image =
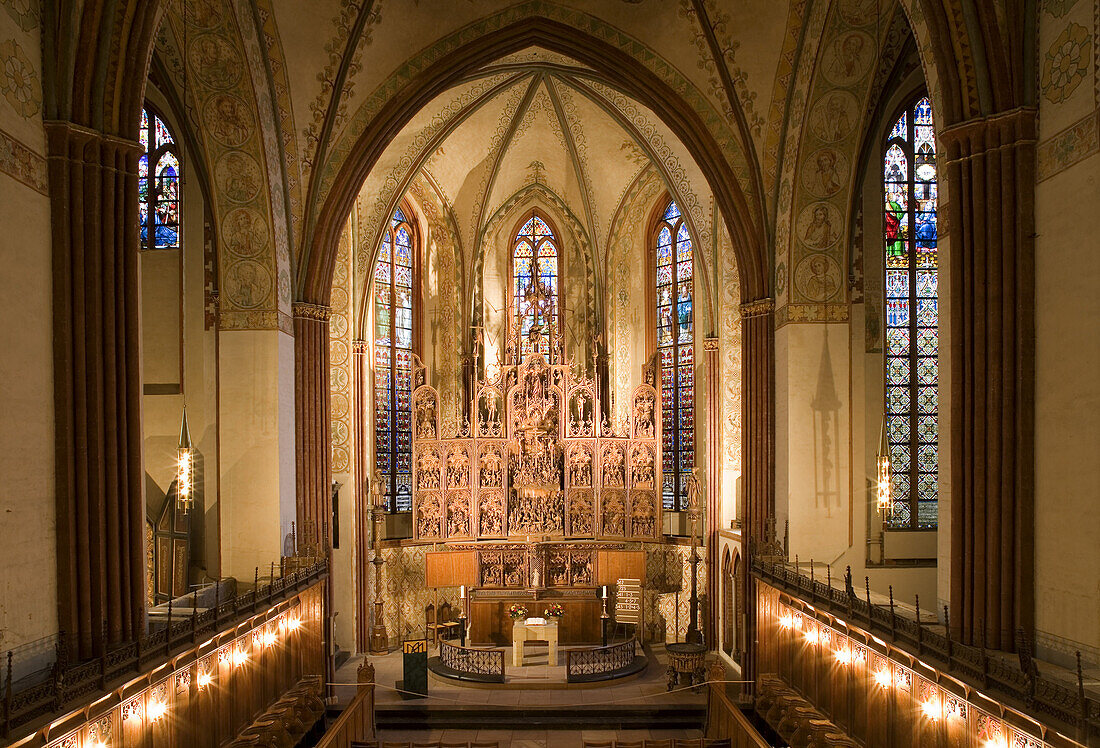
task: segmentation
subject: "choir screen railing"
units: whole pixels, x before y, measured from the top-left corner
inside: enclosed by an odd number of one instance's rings
[[[627,641],[599,648],[568,650],[566,663],[567,681],[572,681],[586,677],[610,674],[627,669],[633,664],[636,656],[637,639],[633,637]]]
[[[458,673],[466,675],[478,676],[483,679],[498,678],[501,683],[504,679],[504,653],[502,649],[484,649],[464,647],[453,645],[445,641],[440,641],[439,657],[441,664]]]

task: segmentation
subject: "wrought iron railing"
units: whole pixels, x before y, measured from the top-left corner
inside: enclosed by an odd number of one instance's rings
[[[191,615],[173,618],[170,606],[164,627],[134,641],[123,643],[113,648],[103,645],[101,657],[78,663],[69,662],[69,648],[65,631],[58,634],[55,658],[45,680],[17,689],[13,683],[12,652],[7,653],[3,701],[0,705],[0,736],[7,739],[13,730],[71,710],[125,681],[161,666],[170,659],[214,634],[244,622],[261,610],[281,601],[295,596],[327,575],[327,564],[324,560],[273,579],[266,585],[255,584],[253,589],[228,601],[218,600],[214,606],[200,613],[194,607]]]
[[[626,669],[632,665],[636,656],[637,639],[633,637],[627,641],[611,645],[589,649],[575,649],[566,651],[566,660],[567,682],[579,677],[603,675]]]
[[[998,657],[991,657],[985,648],[966,645],[951,639],[949,626],[941,633],[921,624],[919,606],[916,620],[897,613],[892,598],[889,606],[872,604],[867,585],[862,596],[853,588],[849,572],[846,576],[844,590],[800,573],[798,569],[785,561],[775,561],[752,557],[751,572],[758,578],[783,592],[891,642],[894,646],[968,684],[1064,732],[1100,739],[1100,700],[1086,696],[1079,655],[1077,688],[1041,676],[1030,657],[1021,657],[1019,665]]]
[[[486,649],[457,646],[441,640],[440,644],[440,662],[448,668],[461,674],[498,678],[502,683],[504,678],[504,653],[502,649]]]

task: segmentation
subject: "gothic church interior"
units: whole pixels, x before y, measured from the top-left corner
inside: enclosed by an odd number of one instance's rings
[[[936,746],[1054,748],[1100,744],[1100,261],[1084,222],[1100,204],[1100,0],[0,0],[0,320],[0,745],[53,747],[521,745],[540,746]]]

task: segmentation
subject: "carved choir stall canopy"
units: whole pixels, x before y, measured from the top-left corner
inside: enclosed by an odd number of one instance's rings
[[[650,372],[632,394],[631,422],[616,427],[597,416],[605,412],[592,379],[574,374],[572,364],[548,365],[542,353],[534,352],[518,366],[499,367],[494,378],[476,385],[469,413],[460,419],[456,434],[442,434],[438,391],[424,384],[414,391],[415,425],[413,444],[414,484],[414,537],[421,540],[518,539],[526,537],[658,541],[660,526],[660,405]]]

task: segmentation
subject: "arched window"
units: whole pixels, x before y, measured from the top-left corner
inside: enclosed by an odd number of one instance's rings
[[[556,363],[559,352],[551,343],[561,336],[558,271],[558,241],[548,223],[539,213],[533,213],[517,232],[512,244],[512,265],[514,324],[514,339],[520,362],[531,352],[543,353],[549,363]]]
[[[180,163],[175,139],[161,117],[147,105],[142,111],[141,118],[140,139],[144,152],[139,160],[138,177],[141,249],[163,249],[180,247]]]
[[[375,334],[374,339],[375,393],[375,468],[384,481],[387,504],[390,512],[411,511],[411,471],[412,417],[411,410],[413,335],[413,301],[416,233],[400,206],[395,212],[385,233],[374,273]]]
[[[665,510],[679,511],[687,508],[687,480],[694,465],[693,273],[692,242],[676,202],[670,202],[657,224],[654,237],[656,246],[656,338],[662,405],[662,502]]]
[[[928,529],[937,527],[938,398],[937,219],[937,170],[931,102],[926,96],[907,107],[893,125],[884,147],[884,195],[886,344],[885,349],[885,415],[890,464],[892,509],[887,514],[887,525],[896,528]]]

